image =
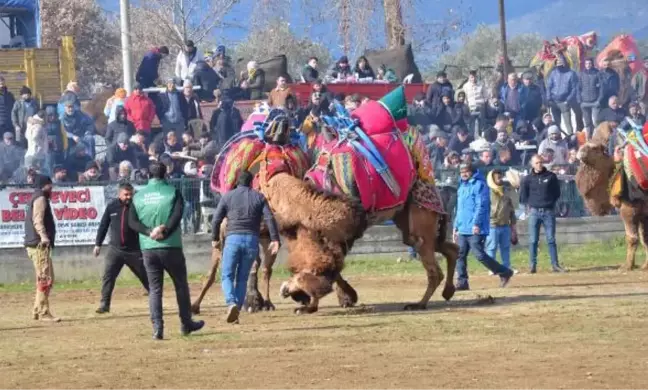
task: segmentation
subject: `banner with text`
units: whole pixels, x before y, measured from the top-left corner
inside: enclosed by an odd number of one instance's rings
[[[50,198],[50,202],[56,225],[56,246],[92,245],[106,205],[105,188],[101,186],[91,187],[55,187]],[[0,191],[0,214],[2,221],[0,225],[0,248],[11,248],[22,247],[24,242],[24,230],[25,210],[31,199],[33,190],[26,188],[6,188]]]

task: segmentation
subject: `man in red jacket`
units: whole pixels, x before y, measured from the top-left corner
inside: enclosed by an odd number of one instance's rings
[[[124,106],[128,120],[133,123],[137,131],[141,131],[150,136],[151,132],[151,125],[156,113],[155,106],[152,100],[143,92],[140,83],[135,83],[132,94],[127,99]]]

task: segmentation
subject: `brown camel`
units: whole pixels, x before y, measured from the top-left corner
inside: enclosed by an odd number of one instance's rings
[[[338,298],[342,307],[357,303],[357,295],[353,289],[341,276],[344,260],[354,241],[362,235],[369,224],[392,219],[402,233],[403,242],[416,248],[427,274],[428,283],[425,293],[418,303],[406,305],[405,310],[424,310],[432,295],[443,279],[444,275],[436,259],[435,252],[441,252],[447,259],[447,275],[443,296],[448,301],[455,293],[453,278],[459,248],[451,242],[446,242],[447,217],[420,207],[411,200],[401,207],[376,214],[367,215],[362,206],[352,197],[324,193],[311,184],[280,171],[276,171],[270,176],[266,170],[266,165],[262,162],[260,171],[261,184],[260,188],[266,197],[275,215],[289,252],[288,264],[293,276],[281,286],[281,294],[285,297],[290,296],[304,305],[296,309],[296,313],[312,313],[318,310],[319,300],[332,291],[333,282],[337,285]]]
[[[609,123],[603,122],[597,129],[591,141],[582,146],[579,151],[580,165],[576,175],[576,183],[579,191],[585,202],[586,206],[591,213],[598,216],[607,215],[615,207],[619,209],[619,213],[625,228],[626,252],[626,263],[620,267],[624,270],[631,270],[635,268],[635,254],[640,240],[646,252],[646,260],[641,268],[648,271],[648,195],[642,191],[626,176],[620,154],[616,157],[608,155],[608,139],[613,132]]]

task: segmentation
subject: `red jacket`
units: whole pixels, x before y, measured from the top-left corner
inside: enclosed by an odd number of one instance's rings
[[[137,130],[142,130],[146,132],[150,132],[152,122],[156,114],[156,110],[154,104],[150,98],[143,94],[139,95],[133,95],[129,96],[124,105],[128,120],[132,122]]]

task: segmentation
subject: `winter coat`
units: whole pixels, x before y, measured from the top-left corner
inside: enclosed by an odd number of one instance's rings
[[[214,111],[210,120],[210,129],[215,147],[218,153],[224,145],[231,137],[239,132],[243,124],[243,120],[239,110],[233,107],[229,110],[221,108]]]
[[[473,235],[473,226],[479,227],[480,231],[479,235],[483,236],[488,235],[490,226],[490,192],[486,182],[483,176],[479,171],[475,171],[469,180],[460,180],[457,192],[457,201],[456,214],[454,222],[454,230],[461,235]]]
[[[192,80],[193,78],[196,67],[198,61],[204,60],[204,55],[196,48],[191,55],[187,55],[184,50],[179,53],[176,60],[175,71],[175,76],[182,80]]]
[[[546,149],[552,149],[554,152],[554,157],[553,164],[560,165],[567,164],[569,149],[568,145],[566,140],[562,139],[555,141],[550,140],[552,139],[547,138],[540,143],[538,150],[538,154],[542,155]]]
[[[27,119],[32,116],[36,114],[39,110],[39,106],[35,99],[32,98],[28,101],[20,99],[15,102],[11,113],[12,123],[14,128],[20,128],[22,131],[16,131],[15,137],[17,144],[22,144],[23,140],[23,136],[27,126]]]
[[[132,122],[137,130],[142,130],[146,132],[150,132],[152,122],[156,115],[155,107],[151,99],[143,94],[139,95],[132,95],[128,97],[124,105],[127,115],[128,120]]]
[[[261,69],[257,69],[253,77],[247,80],[248,82],[248,89],[250,93],[250,100],[258,100],[263,99],[263,95],[265,82],[265,72]]]
[[[48,106],[46,109],[46,120],[45,127],[48,137],[48,148],[49,152],[54,154],[54,163],[63,163],[64,158],[68,148],[68,137],[66,132],[57,116],[56,108],[52,106]],[[49,120],[53,117],[52,121]]]
[[[128,144],[128,148],[123,151],[117,143],[113,143],[107,148],[106,155],[106,161],[110,167],[116,167],[123,161],[129,161],[134,167],[137,166],[137,160],[138,146],[131,143]]]
[[[69,90],[63,91],[63,93],[57,104],[57,113],[60,119],[65,115],[65,107],[68,103],[72,103],[75,111],[81,111],[81,104],[80,100],[78,96],[75,92]]]
[[[375,74],[372,68],[368,66],[366,66],[364,70],[356,66],[355,70],[354,68],[354,73],[358,80],[359,79],[365,79],[369,78],[371,79],[375,79]]]
[[[436,105],[441,104],[441,98],[444,93],[451,97],[452,100],[454,96],[454,89],[451,83],[447,81],[441,85],[438,81],[436,81],[430,85],[426,93],[426,101],[431,105]]]
[[[518,83],[516,88],[518,95],[518,100],[517,105],[520,109],[515,112],[510,112],[517,114],[523,113],[527,102],[528,94],[528,90],[522,83]],[[504,84],[500,90],[500,99],[504,107],[505,111],[512,111],[507,105],[507,100],[511,91],[512,90],[508,84]]]
[[[93,120],[86,114],[80,111],[76,111],[71,115],[65,114],[61,119],[61,123],[67,134],[69,139],[75,136],[82,138],[85,136],[93,136],[95,133],[95,125]]]
[[[189,156],[196,158],[199,160],[204,161],[208,164],[211,164],[215,162],[215,158],[219,151],[215,141],[210,141],[203,145],[198,144],[200,149],[189,149]]]
[[[11,113],[13,109],[15,103],[15,99],[13,94],[4,87],[0,89],[0,131],[8,131],[12,130],[12,124]]]
[[[27,126],[25,136],[28,146],[25,157],[33,157],[43,159],[48,155],[48,138],[47,131],[44,125],[44,120],[36,116],[32,116],[27,121]]]
[[[135,79],[143,88],[154,87],[156,81],[159,77],[159,67],[162,57],[157,48],[155,48],[145,54],[138,68]]]
[[[605,107],[607,107],[608,101],[609,98],[614,95],[618,95],[620,88],[621,83],[620,78],[617,72],[610,68],[600,71],[600,81],[602,90],[600,104]]]
[[[415,126],[419,125],[425,128],[434,123],[434,115],[431,108],[426,104],[421,107],[412,105],[408,106],[408,124]]]
[[[180,96],[180,100],[184,100],[186,107],[182,114],[185,120],[185,124],[192,120],[197,119],[203,119],[202,113],[197,95],[193,94],[189,99],[183,95]]]
[[[108,123],[115,121],[117,108],[124,105],[125,99],[118,98],[113,95],[106,103],[104,110],[104,114],[108,119]]]
[[[307,64],[303,69],[301,75],[302,81],[306,83],[313,83],[319,80],[319,73],[317,69],[312,68],[311,66]]]
[[[524,109],[523,116],[525,120],[533,121],[536,118],[540,117],[542,105],[544,104],[544,99],[545,97],[541,88],[535,84],[531,84],[530,86],[526,87],[527,92],[526,97],[526,103]]]
[[[584,103],[597,103],[601,102],[603,93],[601,81],[601,77],[600,73],[597,69],[593,68],[591,69],[582,71],[579,76],[580,78],[580,89],[581,101]]]
[[[470,135],[468,135],[468,136],[464,142],[461,142],[457,134],[454,134],[450,139],[447,149],[449,151],[454,151],[460,154],[461,154],[464,149],[466,149],[470,148],[470,143],[474,141],[474,138]]]
[[[268,105],[271,107],[285,107],[286,100],[288,96],[292,94],[292,90],[287,87],[283,89],[275,88],[269,93],[268,100]]]
[[[25,155],[25,150],[15,144],[8,145],[3,142],[0,145],[0,181],[8,181],[21,166]]]
[[[166,91],[159,94],[160,101],[162,106],[162,110],[164,117],[161,121],[166,121],[173,124],[177,124],[181,122],[185,124],[189,121],[185,116],[188,112],[188,104],[187,100],[182,93],[176,90],[171,91]],[[171,108],[172,100],[172,95],[176,97],[179,105],[177,116],[174,121],[172,121]]]
[[[125,114],[125,109],[123,106],[119,106],[116,111],[116,120],[108,124],[105,137],[106,144],[109,145],[115,143],[120,133],[125,133],[129,139],[134,135],[136,131],[133,123],[129,121],[125,118],[122,120],[119,119],[121,113],[124,112]]]
[[[67,175],[70,181],[76,182],[79,181],[79,176],[85,172],[86,167],[93,159],[86,154],[82,156],[79,156],[74,153],[76,146],[68,156],[66,160],[64,165],[67,171]]]
[[[204,61],[198,61],[194,72],[192,84],[201,87],[196,93],[201,101],[211,102],[215,100],[214,94],[214,90],[218,89],[221,82],[221,77]]]
[[[547,81],[547,101],[550,102],[560,103],[564,102],[575,103],[580,103],[579,86],[578,76],[575,72],[568,68],[555,67],[551,72]]]
[[[467,102],[471,112],[477,111],[479,108],[484,106],[488,98],[486,94],[486,90],[482,83],[472,83],[468,80],[464,85],[462,89],[466,95],[466,102]]]
[[[348,66],[345,68],[340,68],[339,61],[334,64],[329,73],[330,77],[340,80],[345,80],[350,77],[354,75],[350,66]]]

